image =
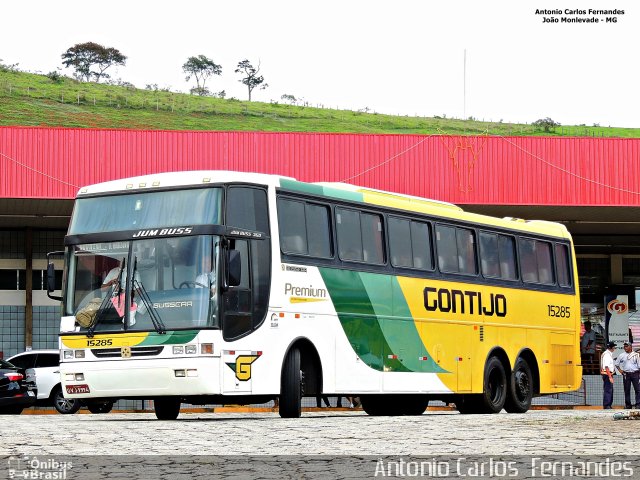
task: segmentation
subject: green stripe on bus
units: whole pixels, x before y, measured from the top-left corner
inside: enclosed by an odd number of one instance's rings
[[[198,333],[198,330],[186,330],[182,331],[169,331],[165,334],[159,334],[151,331],[148,336],[139,345],[184,344],[192,341]]]
[[[283,189],[291,190],[308,194],[322,196],[327,196],[339,199],[359,202],[363,202],[363,193],[346,190],[301,182],[284,179],[280,179],[280,184]]]
[[[412,370],[396,358],[391,358],[396,354],[387,342],[381,326],[381,322],[371,301],[363,280],[363,275],[372,275],[353,271],[321,268],[320,271],[344,331],[356,354],[369,366],[379,371],[386,371],[407,372]],[[382,285],[373,285],[369,279],[370,289],[382,287]],[[388,289],[381,295],[388,297],[389,293]],[[382,278],[386,276],[377,275]],[[382,306],[377,306],[379,310]]]

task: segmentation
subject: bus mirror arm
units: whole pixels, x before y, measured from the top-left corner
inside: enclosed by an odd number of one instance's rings
[[[55,267],[50,258],[52,256],[59,256],[64,255],[64,251],[56,251],[47,253],[47,259],[48,263],[47,268],[47,296],[51,299],[59,301],[63,300],[61,296],[52,295],[52,292],[55,291]]]

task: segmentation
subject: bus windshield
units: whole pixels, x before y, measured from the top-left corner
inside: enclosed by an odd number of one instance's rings
[[[131,241],[107,242],[74,245],[70,248],[67,291],[64,300],[65,314],[75,316],[81,331],[93,332],[130,330],[149,331],[153,330],[218,327],[217,309],[218,247],[220,238],[212,234],[172,238],[151,238]]]
[[[205,189],[191,189],[171,191],[168,195],[166,191],[123,194],[77,199],[68,232],[69,235],[135,230],[158,227],[172,227],[186,225],[208,225],[221,223],[222,188],[207,188]]]

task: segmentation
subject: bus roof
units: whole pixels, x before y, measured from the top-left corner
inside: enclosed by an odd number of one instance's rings
[[[114,192],[123,192],[135,190],[150,190],[157,188],[203,185],[219,183],[234,182],[252,183],[273,186],[278,186],[281,179],[294,180],[293,178],[276,175],[217,170],[205,170],[201,171],[190,171],[168,172],[132,177],[109,181],[82,187],[78,192],[77,196]]]
[[[82,187],[79,191],[77,197],[88,195],[113,192],[148,191],[159,188],[201,185],[236,182],[249,183],[281,188],[317,195],[361,202],[411,212],[415,212],[520,231],[554,236],[564,238],[570,238],[570,234],[563,224],[547,221],[518,219],[509,217],[501,218],[466,212],[460,207],[451,203],[338,182],[319,182],[311,183],[298,181],[293,178],[279,175],[216,170],[168,172],[125,178]]]

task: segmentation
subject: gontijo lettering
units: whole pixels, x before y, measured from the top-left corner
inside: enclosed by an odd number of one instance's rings
[[[493,316],[504,317],[507,313],[507,298],[502,294],[497,294],[491,293],[483,298],[482,293],[477,291],[465,291],[453,289],[425,287],[424,292],[424,306],[427,311],[435,311],[457,313],[466,313],[487,316]]]

